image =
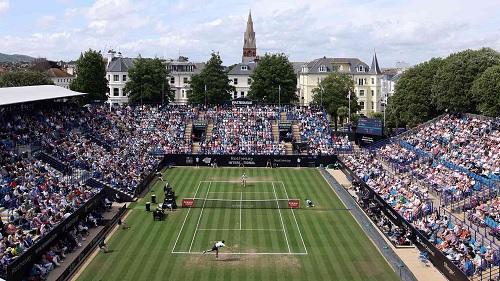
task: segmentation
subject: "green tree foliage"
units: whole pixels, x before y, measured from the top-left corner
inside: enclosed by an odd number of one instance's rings
[[[454,113],[465,112],[477,112],[477,100],[472,93],[472,85],[475,79],[491,66],[500,64],[500,54],[489,48],[483,48],[479,50],[466,50],[458,53],[452,54],[444,60],[435,75],[432,90],[433,101],[438,110],[447,110]]]
[[[281,100],[281,103],[292,103],[298,100],[296,92],[297,81],[297,77],[294,72],[293,65],[289,62],[288,57],[284,54],[266,54],[259,62],[255,70],[251,76],[252,82],[249,93],[249,98],[259,101],[270,103],[277,103]]]
[[[45,73],[37,71],[14,71],[12,72],[7,72],[1,75],[0,76],[0,87],[15,87],[24,86],[45,85],[53,85],[53,81],[49,79]]]
[[[343,123],[344,119],[348,117],[349,113],[349,110],[347,106],[340,106],[342,107],[338,107],[337,111],[337,115],[339,119],[340,122]]]
[[[434,77],[444,60],[438,58],[434,58],[429,61],[417,65],[404,72],[396,84],[394,96],[389,99],[386,115],[387,123],[388,127],[401,127],[407,125],[412,127],[428,120],[438,115],[439,113],[432,102],[432,89]]]
[[[173,100],[174,96],[170,89],[168,81],[168,71],[162,60],[158,58],[150,59],[152,58],[143,58],[140,56],[134,60],[134,65],[128,69],[128,79],[124,89],[125,92],[129,94],[129,102],[134,103],[144,102],[151,103],[158,103],[162,102],[167,103],[172,100]]]
[[[106,64],[100,52],[90,49],[82,54],[80,56],[76,63],[77,75],[70,85],[70,89],[76,91],[89,94],[84,97],[84,102],[99,100],[106,100],[107,82],[106,77]]]
[[[500,65],[496,65],[498,66],[493,66],[485,70],[474,82],[472,88],[472,94],[474,98],[478,103],[478,109],[480,113],[489,116],[496,117],[500,116]]]
[[[205,104],[205,97],[208,104],[222,104],[231,99],[231,93],[235,91],[235,88],[229,84],[230,81],[227,74],[222,65],[222,61],[219,54],[214,52],[203,70],[198,74],[192,76],[190,83],[190,90],[188,93],[188,100],[190,104]]]
[[[333,72],[320,82],[319,87],[313,89],[313,104],[318,105],[322,105],[335,122],[335,130],[337,130],[339,108],[349,106],[349,94],[351,97],[351,113],[360,110],[354,90],[354,83],[349,74],[343,73]]]

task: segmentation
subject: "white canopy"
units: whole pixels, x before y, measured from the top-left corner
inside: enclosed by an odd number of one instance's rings
[[[62,98],[66,98],[83,95],[86,95],[86,93],[75,92],[62,87],[51,85],[41,85],[39,86],[9,87],[5,88],[0,88],[0,106],[21,103],[53,99]]]

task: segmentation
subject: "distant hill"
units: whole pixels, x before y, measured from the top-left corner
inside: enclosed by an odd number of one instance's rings
[[[26,55],[22,55],[16,54],[11,55],[0,53],[0,63],[5,62],[30,62],[35,58]]]

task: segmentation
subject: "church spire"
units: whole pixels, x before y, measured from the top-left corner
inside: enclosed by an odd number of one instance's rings
[[[380,69],[377,57],[375,50],[374,49],[374,54],[371,65],[370,70],[370,74],[374,74],[378,75],[383,73],[381,71]]]
[[[253,27],[253,22],[250,10],[249,13],[247,23],[246,30],[244,34],[244,40],[243,51],[242,62],[244,63],[249,62],[254,60],[256,56],[256,44],[255,33]]]

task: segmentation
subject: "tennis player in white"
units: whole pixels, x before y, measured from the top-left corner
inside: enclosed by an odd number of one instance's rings
[[[216,258],[218,258],[219,250],[221,248],[225,246],[225,241],[223,240],[221,241],[219,241],[214,244],[211,249],[207,250],[206,250],[202,253],[204,254],[208,252],[212,252],[215,251],[216,253]]]
[[[246,173],[243,173],[241,177],[241,181],[242,187],[246,187],[247,178]]]

